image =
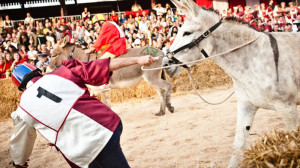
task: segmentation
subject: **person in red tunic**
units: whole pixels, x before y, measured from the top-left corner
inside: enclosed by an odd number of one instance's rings
[[[12,72],[12,80],[19,90],[23,91],[17,110],[11,114],[14,124],[14,131],[10,141],[10,153],[13,165],[19,168],[23,168],[28,167],[28,160],[32,152],[36,135],[36,130],[63,154],[63,155],[72,168],[82,167],[97,168],[117,168],[115,167],[130,168],[120,146],[120,139],[123,127],[120,117],[108,107],[95,98],[91,97],[86,84],[97,86],[108,82],[113,71],[128,66],[138,64],[138,65],[149,66],[155,62],[155,59],[149,55],[146,56],[110,59],[111,58],[95,60],[88,62],[81,62],[75,59],[71,60],[64,60],[61,66],[51,73],[43,76],[41,75],[41,71],[32,65],[25,63],[16,66]]]
[[[6,78],[6,71],[9,70],[10,66],[9,64],[6,64],[6,62],[4,58],[0,56],[0,78]]]
[[[86,50],[86,54],[91,52],[96,51],[101,53],[101,58],[109,58],[107,57],[113,58],[123,54],[127,52],[126,43],[126,41],[124,33],[120,28],[115,22],[105,21],[105,19],[103,15],[102,14],[98,14],[93,17],[92,22],[94,23],[99,22],[101,26],[100,32],[95,43],[94,44],[90,49]]]
[[[110,16],[110,21],[115,21],[113,22],[118,23],[118,16],[114,10],[112,10],[111,17]]]

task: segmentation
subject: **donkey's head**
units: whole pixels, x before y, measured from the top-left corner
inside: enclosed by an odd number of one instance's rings
[[[56,67],[61,65],[63,60],[67,60],[70,53],[72,47],[67,47],[68,45],[69,40],[69,36],[67,34],[61,41],[57,43],[51,51],[51,58],[50,62],[51,62],[47,68],[47,73],[53,71]]]
[[[170,48],[170,52],[178,51],[174,53],[174,57],[176,57],[179,61],[184,62],[188,62],[199,59],[203,57],[200,50],[204,48],[208,54],[211,54],[213,50],[212,44],[214,43],[214,39],[210,37],[204,39],[200,42],[195,43],[195,40],[199,38],[202,34],[214,25],[219,22],[219,16],[212,11],[206,10],[199,7],[196,3],[191,0],[182,0],[180,1],[176,0],[171,0],[175,5],[186,17],[183,24],[178,33],[173,43]],[[188,45],[193,42],[198,45],[191,47],[187,47],[179,51],[177,50],[186,45]]]

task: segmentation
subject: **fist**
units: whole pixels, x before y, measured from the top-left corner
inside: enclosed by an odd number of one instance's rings
[[[140,65],[144,66],[148,66],[152,65],[155,61],[156,59],[153,57],[149,55],[140,57],[139,58],[137,63]]]

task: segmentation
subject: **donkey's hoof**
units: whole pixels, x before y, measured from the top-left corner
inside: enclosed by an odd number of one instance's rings
[[[160,112],[159,112],[154,115],[158,116],[162,116],[166,113]]]
[[[167,107],[170,112],[173,113],[175,109],[174,108],[173,106],[168,106],[170,107]]]

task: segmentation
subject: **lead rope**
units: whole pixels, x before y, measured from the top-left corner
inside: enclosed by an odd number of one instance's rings
[[[198,96],[200,98],[206,103],[212,105],[218,105],[223,103],[229,99],[234,93],[234,91],[232,91],[232,93],[226,98],[222,101],[221,102],[213,103],[208,101],[200,95],[196,88],[195,84],[192,79],[190,71],[190,69],[188,69],[187,72],[188,72],[188,76],[190,81],[191,86],[192,84],[193,89]]]
[[[249,42],[234,48],[229,50],[215,55],[210,57],[199,60],[192,61],[190,62],[184,63],[173,65],[161,67],[148,69],[145,69],[143,65],[141,68],[142,70],[147,71],[162,69],[166,69],[167,68],[180,66],[189,64],[201,62],[205,60],[209,59],[229,53],[245,46],[252,43],[257,40],[257,39],[261,37],[259,35],[257,38]],[[223,103],[229,99],[234,93],[234,91],[227,96],[223,101],[215,103],[210,102],[203,98],[199,93],[196,88],[195,84],[192,79],[190,71],[190,69],[187,69],[188,75],[190,82],[191,86],[192,84],[193,89],[200,99],[201,99],[206,103],[212,105],[218,105]]]

